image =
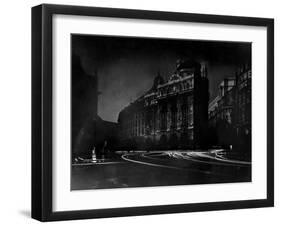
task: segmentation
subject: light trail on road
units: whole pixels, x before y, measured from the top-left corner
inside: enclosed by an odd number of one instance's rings
[[[168,168],[177,169],[183,170],[183,169],[188,170],[180,166],[174,166],[168,161],[179,160],[183,160],[187,161],[197,162],[201,164],[215,165],[229,167],[249,167],[252,163],[248,162],[217,157],[219,156],[216,154],[224,150],[213,150],[208,152],[204,151],[165,151],[158,151],[146,153],[141,152],[135,153],[126,154],[122,155],[122,159],[128,161],[145,165]],[[197,169],[194,171],[198,171],[210,174],[212,172]],[[157,162],[150,162],[145,159],[151,160]],[[167,157],[166,159],[162,157]],[[189,171],[193,169],[188,169]]]
[[[221,161],[220,159],[216,159],[216,154],[221,152],[218,150],[211,150],[207,152],[202,150],[172,150],[164,151],[152,151],[148,152],[144,151],[132,152],[124,152],[120,153],[113,159],[103,162],[85,162],[81,164],[77,164],[72,165],[72,183],[71,188],[74,190],[94,188],[96,189],[105,188],[112,188],[158,186],[183,185],[222,183],[247,182],[251,182],[251,164],[246,164],[242,165],[235,162],[230,163]]]
[[[212,174],[215,175],[224,175],[224,174],[220,172],[220,173],[217,172],[215,173],[209,170],[203,170],[196,168],[190,168],[190,165],[189,165],[187,160],[191,160],[192,159],[183,158],[181,159],[187,161],[185,166],[175,166],[169,165],[169,160],[173,160],[173,156],[170,155],[170,151],[168,154],[166,151],[156,151],[158,152],[148,153],[135,153],[125,154],[121,156],[123,160],[144,165],[152,166],[157,167],[174,169],[179,170],[183,170],[191,172],[197,172],[210,175]],[[166,164],[160,164],[159,161],[160,159],[154,156],[168,156],[170,159],[167,160]],[[157,163],[153,163],[145,161],[145,159],[148,159],[158,161]],[[141,158],[139,159],[133,159],[135,158]],[[175,160],[178,158],[174,159]]]

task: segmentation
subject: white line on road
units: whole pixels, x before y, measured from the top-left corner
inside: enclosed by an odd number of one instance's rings
[[[184,170],[194,172],[198,172],[206,174],[213,174],[212,172],[208,171],[204,171],[196,169],[189,169],[181,167],[168,166],[166,165],[150,163],[136,160],[129,159],[128,156],[131,155],[135,155],[133,154],[124,154],[126,155],[122,155],[121,158],[127,161],[129,161],[135,163],[146,165],[157,167],[168,168],[180,170]]]

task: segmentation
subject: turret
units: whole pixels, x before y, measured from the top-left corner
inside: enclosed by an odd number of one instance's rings
[[[163,82],[165,82],[163,78],[160,74],[160,72],[158,72],[156,77],[154,79],[152,90],[156,90],[159,84],[160,85],[165,83]]]

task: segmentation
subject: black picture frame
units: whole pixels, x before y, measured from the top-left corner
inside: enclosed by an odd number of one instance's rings
[[[32,8],[32,218],[42,221],[48,221],[113,217],[173,213],[216,210],[239,209],[246,208],[269,207],[274,205],[274,19],[230,16],[209,15],[184,13],[119,9],[76,6],[56,5],[43,4]],[[123,208],[115,208],[88,210],[79,210],[56,212],[52,210],[52,143],[52,125],[53,121],[52,114],[53,109],[52,92],[53,87],[52,70],[52,19],[55,14],[105,17],[118,18],[175,21],[216,24],[258,26],[267,28],[267,199],[233,201],[189,204],[176,204],[156,206],[150,206]]]

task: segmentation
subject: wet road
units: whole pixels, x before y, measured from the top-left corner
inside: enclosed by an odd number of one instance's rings
[[[178,185],[199,184],[220,183],[243,182],[251,181],[251,163],[232,159],[228,159],[221,155],[221,150],[207,151],[209,152],[197,151],[163,151],[141,152],[120,154],[119,158],[112,161],[111,160],[98,163],[89,163],[72,165],[72,173],[71,190],[90,189],[133,187],[160,186]]]

